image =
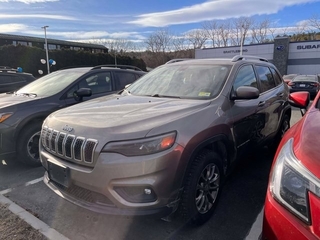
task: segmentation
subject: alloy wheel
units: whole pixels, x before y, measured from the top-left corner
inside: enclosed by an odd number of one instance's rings
[[[39,158],[39,142],[40,136],[40,132],[41,131],[37,132],[30,137],[27,144],[27,150],[29,155],[34,159],[38,160]]]
[[[217,197],[220,185],[220,173],[218,167],[214,164],[210,164],[205,167],[200,176],[197,184],[195,201],[197,209],[199,213],[204,214],[208,212],[212,207]]]

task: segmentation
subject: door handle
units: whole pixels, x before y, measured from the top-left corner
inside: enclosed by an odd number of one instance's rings
[[[282,97],[284,96],[284,93],[278,93],[277,96]]]
[[[260,101],[258,105],[258,107],[260,107],[264,106],[266,102],[264,101]]]

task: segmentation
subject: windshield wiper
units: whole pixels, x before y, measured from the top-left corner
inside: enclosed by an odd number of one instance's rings
[[[179,99],[182,97],[176,96],[163,95],[157,94],[153,94],[149,96],[153,97],[157,97],[162,98],[160,97],[174,98],[179,98]]]

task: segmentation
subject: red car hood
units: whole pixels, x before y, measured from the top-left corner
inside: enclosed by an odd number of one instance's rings
[[[294,133],[294,152],[296,156],[307,169],[311,172],[318,178],[320,179],[320,111],[312,106],[305,116],[293,127]]]

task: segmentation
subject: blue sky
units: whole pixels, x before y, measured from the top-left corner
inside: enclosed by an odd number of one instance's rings
[[[201,28],[204,21],[216,20],[220,21],[242,17],[251,17],[257,21],[267,18],[279,27],[292,27],[318,13],[320,9],[320,0],[203,0],[186,0],[182,1],[164,0],[104,0],[5,0],[0,0],[0,33],[44,37],[42,26],[48,25],[47,32],[47,37],[56,39],[78,41],[89,41],[95,39],[123,39],[135,41],[144,41],[154,31],[164,28],[177,35],[182,34],[193,29]]]

